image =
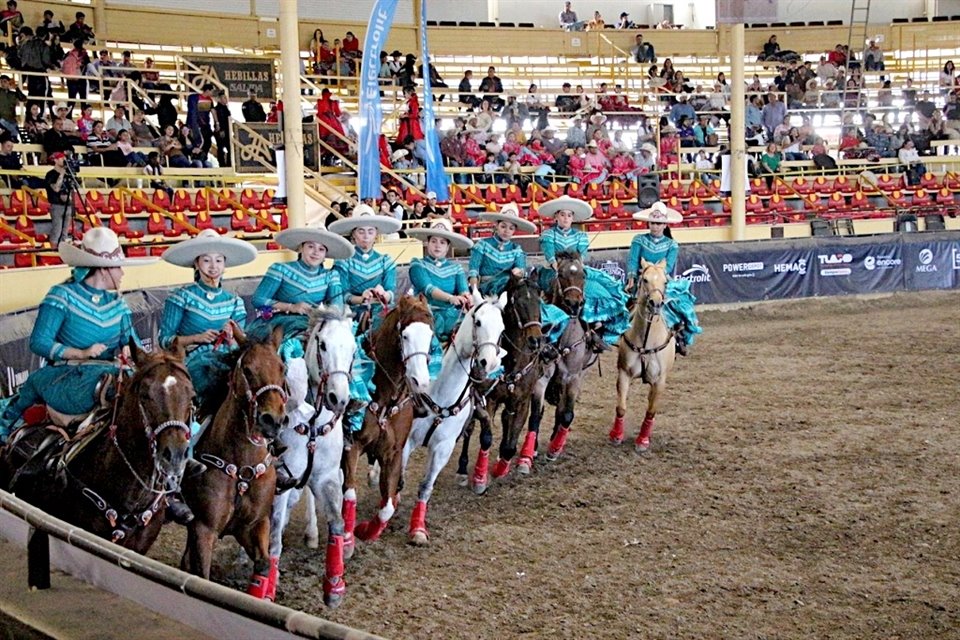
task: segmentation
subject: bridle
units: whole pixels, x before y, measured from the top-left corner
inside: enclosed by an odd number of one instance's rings
[[[554,281],[554,287],[556,298],[562,304],[567,307],[570,312],[574,311],[566,297],[567,293],[571,292],[579,294],[580,300],[577,304],[578,307],[582,307],[584,299],[584,291],[582,287],[574,285],[569,285],[561,288],[559,262],[556,271],[557,275]],[[582,273],[583,268],[582,261],[579,265]]]
[[[382,365],[376,354],[372,339],[368,339],[369,346],[368,355],[375,363],[378,369],[389,379],[392,386],[397,390],[395,395],[384,407],[374,400],[367,405],[367,410],[371,412],[376,416],[378,424],[381,430],[385,430],[388,422],[391,418],[399,413],[403,406],[414,400],[421,394],[410,389],[410,383],[406,371],[406,364],[415,357],[423,355],[428,366],[430,362],[430,351],[417,351],[404,355],[401,347],[401,362],[404,372],[400,383],[387,373],[388,369]],[[396,334],[402,338],[403,324],[399,319],[396,324]],[[428,307],[427,312],[432,317]],[[412,321],[407,324],[412,324],[417,321]]]
[[[641,284],[638,288],[637,302],[639,303],[641,298],[645,298],[643,307],[645,328],[643,340],[639,346],[635,344],[624,334],[623,339],[631,350],[640,355],[649,355],[657,353],[666,348],[674,336],[674,330],[668,330],[667,338],[663,343],[655,347],[648,347],[647,343],[653,323],[658,318],[662,319],[662,308],[666,301],[666,289],[655,289],[647,293]],[[642,312],[638,307],[636,314]],[[659,294],[655,299],[654,294]]]
[[[315,437],[327,435],[336,423],[342,417],[343,411],[333,412],[333,417],[326,423],[318,427],[316,423],[321,413],[320,407],[325,405],[326,388],[329,380],[334,376],[341,375],[347,378],[348,384],[351,379],[353,366],[356,356],[356,349],[347,369],[325,369],[320,355],[322,342],[320,336],[328,321],[324,321],[315,331],[313,337],[316,349],[316,362],[317,368],[321,373],[316,388],[314,399],[314,414],[308,422],[309,429],[303,429],[304,425],[299,425],[294,429],[302,435],[310,435],[311,439],[308,447],[312,453],[315,448]]]
[[[238,380],[242,381],[244,389],[244,394],[246,401],[246,407],[244,408],[246,435],[249,442],[255,446],[260,447],[266,444],[262,435],[254,433],[254,425],[258,423],[261,416],[259,397],[271,392],[279,393],[283,403],[287,401],[287,393],[283,386],[275,384],[266,384],[253,391],[249,381],[243,369],[243,358],[247,355],[244,353],[238,358],[233,378],[234,384]]]

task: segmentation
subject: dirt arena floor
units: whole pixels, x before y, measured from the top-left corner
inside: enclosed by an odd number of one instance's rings
[[[390,529],[378,543],[360,546],[347,568],[348,595],[343,607],[330,613],[322,606],[323,553],[302,547],[302,517],[288,531],[278,602],[391,638],[960,638],[960,292],[934,292],[863,299],[809,300],[700,312],[705,331],[691,355],[676,366],[654,433],[653,452],[640,458],[629,446],[614,448],[605,443],[615,404],[615,356],[604,357],[602,379],[591,370],[564,459],[550,465],[539,460],[531,478],[508,477],[479,497],[456,485],[452,466],[441,475],[428,518],[432,544],[426,549],[407,545],[405,532],[424,456],[414,454],[404,499]],[[220,542],[215,578],[242,589],[250,568],[234,564],[236,544]],[[175,564],[182,548],[183,530],[170,526],[152,554]],[[646,388],[633,388],[629,428],[634,434],[642,417]],[[362,520],[375,510],[376,495],[364,488],[358,513]]]

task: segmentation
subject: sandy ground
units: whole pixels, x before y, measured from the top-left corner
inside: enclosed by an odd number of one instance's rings
[[[655,430],[652,452],[640,458],[629,446],[614,448],[605,443],[615,404],[615,355],[604,356],[602,378],[592,369],[564,458],[550,465],[539,459],[531,478],[508,477],[479,497],[455,485],[452,465],[441,474],[428,517],[432,543],[427,549],[408,546],[405,532],[422,466],[423,452],[414,455],[404,499],[390,529],[378,543],[362,545],[347,566],[348,597],[341,609],[330,612],[322,606],[323,552],[305,549],[301,517],[287,531],[278,602],[392,638],[960,638],[960,292],[934,292],[867,299],[808,300],[700,313],[705,330],[690,357],[677,362]],[[242,589],[251,568],[235,564],[235,543],[220,542],[215,578]],[[184,536],[182,528],[168,527],[151,555],[177,564]],[[634,385],[629,430],[635,432],[643,412],[646,388]],[[374,490],[362,489],[359,518],[369,517],[377,505]]]

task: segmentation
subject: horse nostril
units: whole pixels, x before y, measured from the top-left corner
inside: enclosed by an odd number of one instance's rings
[[[337,395],[333,392],[328,392],[327,397],[328,405],[332,407],[340,405]]]
[[[161,455],[163,459],[167,462],[171,462],[173,457],[172,449],[168,447],[164,447]]]
[[[485,369],[487,365],[487,361],[484,357],[484,359],[480,359],[479,363],[481,367]]]

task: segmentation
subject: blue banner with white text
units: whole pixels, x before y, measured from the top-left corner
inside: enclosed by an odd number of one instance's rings
[[[445,172],[442,157],[440,151],[437,129],[435,125],[434,107],[431,82],[430,61],[428,51],[427,18],[427,0],[422,0],[420,14],[420,57],[423,70],[424,82],[423,126],[425,138],[426,174],[426,188],[428,192],[436,192],[438,202],[449,202],[449,178]]]
[[[393,22],[398,0],[375,0],[365,35],[361,68],[359,111],[360,123],[358,157],[358,190],[361,198],[381,198],[381,173],[379,149],[379,137],[381,133],[382,123],[379,76],[379,53],[385,48]]]

